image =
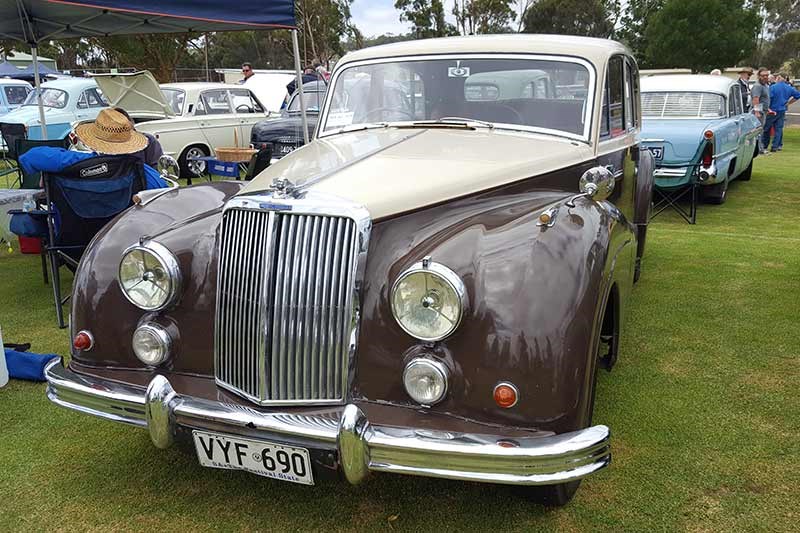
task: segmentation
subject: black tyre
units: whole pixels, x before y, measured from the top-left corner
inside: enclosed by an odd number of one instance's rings
[[[568,482],[552,485],[534,486],[529,488],[529,496],[536,502],[548,507],[561,507],[566,505],[572,500],[580,485],[582,480]],[[591,384],[590,401],[586,418],[585,419],[585,427],[591,426],[592,421],[596,395],[597,374],[601,363],[600,359],[604,351],[602,347],[612,340],[609,340],[602,335],[597,339],[595,359],[592,361],[593,367],[593,376]]]
[[[753,162],[758,152],[758,148],[756,148],[755,152],[747,168],[740,174],[739,178],[743,181],[750,181],[752,174],[753,166]]]
[[[724,181],[724,182],[710,186],[706,186],[702,188],[703,195],[703,199],[705,203],[720,205],[724,203],[727,197],[728,181]]]
[[[204,157],[209,155],[209,151],[205,146],[199,145],[194,145],[186,148],[179,157],[178,162],[181,178],[198,178],[204,173],[206,165],[205,162],[195,161],[190,161],[189,157]]]

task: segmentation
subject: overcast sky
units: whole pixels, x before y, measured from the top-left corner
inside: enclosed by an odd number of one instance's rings
[[[400,12],[394,8],[394,0],[354,0],[351,8],[352,20],[365,37],[371,37],[388,33],[399,34],[408,32],[410,28],[409,24],[405,22],[400,22],[399,17]]]

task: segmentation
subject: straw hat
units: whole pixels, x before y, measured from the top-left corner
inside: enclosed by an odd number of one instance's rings
[[[104,109],[99,112],[94,122],[78,125],[75,129],[75,134],[84,145],[98,153],[115,155],[120,154],[130,154],[143,150],[148,144],[148,139],[142,134],[135,131],[130,122],[123,114],[111,109]]]

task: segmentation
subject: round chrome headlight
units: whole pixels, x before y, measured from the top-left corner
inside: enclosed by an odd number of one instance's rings
[[[423,358],[417,358],[409,362],[403,373],[403,381],[405,389],[411,398],[418,403],[425,405],[432,405],[442,400],[447,390],[448,374],[446,368],[441,362]]]
[[[466,307],[466,290],[463,282],[453,271],[443,265],[425,259],[402,273],[393,285],[391,296],[392,312],[400,327],[410,335],[422,341],[436,341],[446,338],[454,332],[460,323],[463,312]]]
[[[166,361],[170,354],[171,344],[171,338],[166,330],[160,325],[153,323],[147,323],[138,327],[135,331],[132,338],[132,347],[135,354],[144,364],[151,366],[156,366]]]
[[[142,244],[132,246],[125,251],[120,262],[118,279],[122,292],[129,301],[141,309],[149,311],[157,311],[165,308],[176,301],[180,289],[181,277],[179,266],[176,258],[165,246],[153,241],[149,241]]]

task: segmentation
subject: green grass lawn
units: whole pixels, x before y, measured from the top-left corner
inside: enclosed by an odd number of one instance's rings
[[[513,488],[378,474],[359,487],[326,480],[311,488],[245,474],[200,468],[191,449],[176,447],[163,452],[153,447],[146,432],[55,407],[44,396],[45,385],[13,381],[0,394],[0,530],[339,530],[456,531],[460,530],[557,531],[731,531],[796,531],[800,517],[800,385],[798,328],[800,264],[800,130],[788,130],[784,152],[757,159],[751,182],[734,182],[725,206],[701,205],[696,226],[689,226],[674,214],[664,213],[651,223],[642,279],[633,291],[618,366],[600,376],[595,421],[612,427],[612,467],[587,479],[570,505],[553,511],[528,502]],[[6,341],[31,342],[35,351],[66,353],[67,333],[56,328],[50,289],[42,284],[38,256],[11,255],[0,250],[0,324]]]

